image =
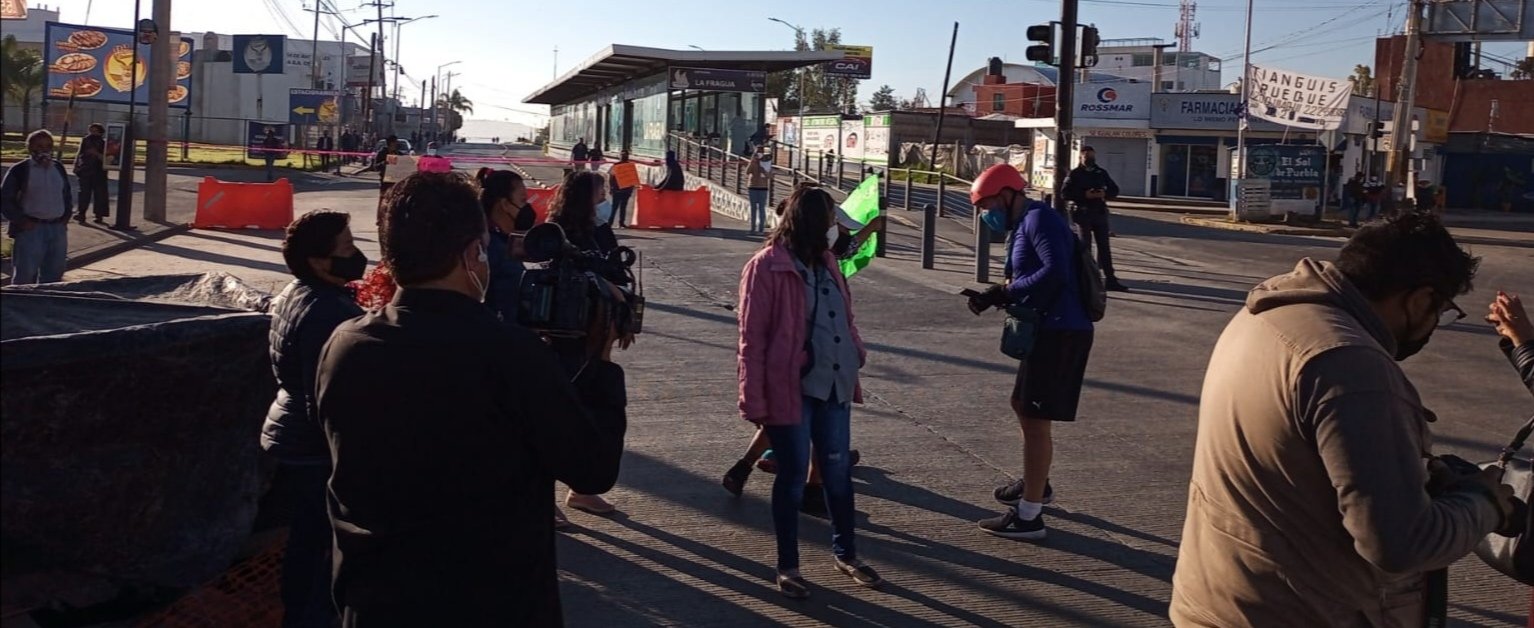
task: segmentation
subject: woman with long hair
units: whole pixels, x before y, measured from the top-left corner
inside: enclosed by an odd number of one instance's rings
[[[605,178],[596,172],[578,170],[568,174],[550,202],[547,222],[558,224],[563,230],[568,241],[579,250],[591,253],[607,254],[618,247],[617,239],[609,223],[612,207]],[[574,371],[586,357],[586,341],[578,338],[550,338],[550,345],[566,366]],[[579,494],[572,490],[566,495],[565,506],[595,515],[609,515],[616,512],[616,508],[600,496]],[[556,528],[566,527],[567,522],[556,521]]]
[[[866,354],[853,318],[851,296],[830,249],[840,233],[836,225],[836,204],[824,190],[803,187],[788,199],[782,219],[767,239],[765,247],[744,266],[740,283],[738,364],[740,408],[743,418],[764,428],[779,461],[771,501],[778,553],[776,584],[783,595],[798,599],[809,596],[809,587],[799,571],[798,516],[812,451],[821,474],[832,528],[832,548],[836,568],[862,586],[874,587],[883,582],[877,573],[856,556],[854,525],[854,498],[850,469],[850,404],[862,402],[857,376]]]

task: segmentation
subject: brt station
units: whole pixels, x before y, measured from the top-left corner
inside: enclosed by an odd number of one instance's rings
[[[748,140],[768,123],[766,91],[767,74],[843,59],[844,53],[837,51],[683,51],[613,44],[529,96],[523,102],[551,106],[548,153],[552,156],[567,157],[578,139],[612,159],[623,149],[638,157],[661,158],[671,146],[673,135],[693,138],[738,156],[747,150]]]

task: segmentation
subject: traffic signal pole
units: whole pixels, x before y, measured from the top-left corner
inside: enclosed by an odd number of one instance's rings
[[[1062,193],[1064,182],[1071,169],[1071,156],[1072,152],[1075,76],[1077,68],[1077,42],[1078,0],[1062,0],[1060,31],[1057,50],[1059,55],[1057,93],[1055,164],[1053,186],[1055,207],[1064,215],[1068,210],[1068,202]]]

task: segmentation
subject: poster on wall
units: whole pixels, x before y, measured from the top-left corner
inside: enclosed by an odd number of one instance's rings
[[[282,74],[285,70],[285,35],[233,35],[233,73],[240,74]],[[364,83],[368,72],[363,70]]]
[[[108,161],[108,165],[113,166],[118,166],[121,164],[123,155],[123,140],[125,129],[125,125],[120,123],[109,123],[106,130],[104,155]]]
[[[803,136],[803,144],[805,152],[809,155],[819,155],[829,152],[839,153],[838,146],[838,136],[841,122],[839,116],[808,116],[803,119],[804,123],[801,132]]]
[[[863,161],[870,164],[882,166],[889,165],[890,126],[891,116],[887,114],[865,116],[863,123],[864,135],[863,142],[864,146]]]
[[[269,129],[277,136],[282,148],[287,148],[288,124],[279,123],[252,121],[247,121],[247,158],[262,161],[269,152],[263,150],[266,133]],[[287,159],[289,155],[285,152],[275,153],[274,158],[278,160]]]
[[[1292,127],[1319,130],[1338,129],[1347,110],[1352,83],[1348,81],[1308,75],[1253,65],[1251,69],[1252,86],[1248,111],[1254,116]]]
[[[27,9],[25,0],[0,0],[0,19],[7,20],[24,20],[27,16]]]
[[[149,45],[138,45],[136,64],[134,55],[136,36],[132,30],[105,28],[49,22],[45,26],[45,58],[47,76],[44,98],[48,100],[68,100],[128,104],[131,100],[147,105],[149,98],[147,82],[148,68],[152,60]],[[171,52],[175,57],[174,82],[168,91],[169,105],[174,108],[187,108],[190,104],[192,38],[182,38],[172,42]]]
[[[838,139],[840,146],[838,152],[844,160],[853,161],[862,161],[865,153],[866,139],[863,122],[860,118],[859,120],[845,120],[841,122],[841,133]]]

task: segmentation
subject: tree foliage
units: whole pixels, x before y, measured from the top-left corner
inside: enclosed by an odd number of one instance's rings
[[[7,35],[0,42],[0,95],[5,101],[17,104],[21,107],[23,119],[22,123],[24,130],[31,131],[32,97],[43,89],[46,76],[45,67],[41,55],[35,51],[22,49],[13,35]]]
[[[1510,79],[1521,80],[1525,80],[1534,79],[1534,56],[1529,56],[1522,59],[1516,63],[1509,75]]]
[[[822,64],[808,67],[773,73],[768,77],[767,90],[768,97],[779,98],[779,112],[798,112],[802,108],[811,113],[858,113],[858,80],[839,77],[827,77]],[[794,50],[799,51],[824,50],[829,44],[841,44],[841,32],[839,28],[824,29],[816,28],[807,32],[796,33]],[[800,95],[801,74],[803,78],[804,95]]]
[[[880,87],[870,98],[868,105],[869,111],[889,111],[896,110],[901,108],[901,103],[896,97],[893,88],[886,84]]]
[[[1373,96],[1375,87],[1375,80],[1369,65],[1359,64],[1354,67],[1353,73],[1348,79],[1352,84],[1352,93],[1356,95],[1365,96]]]

